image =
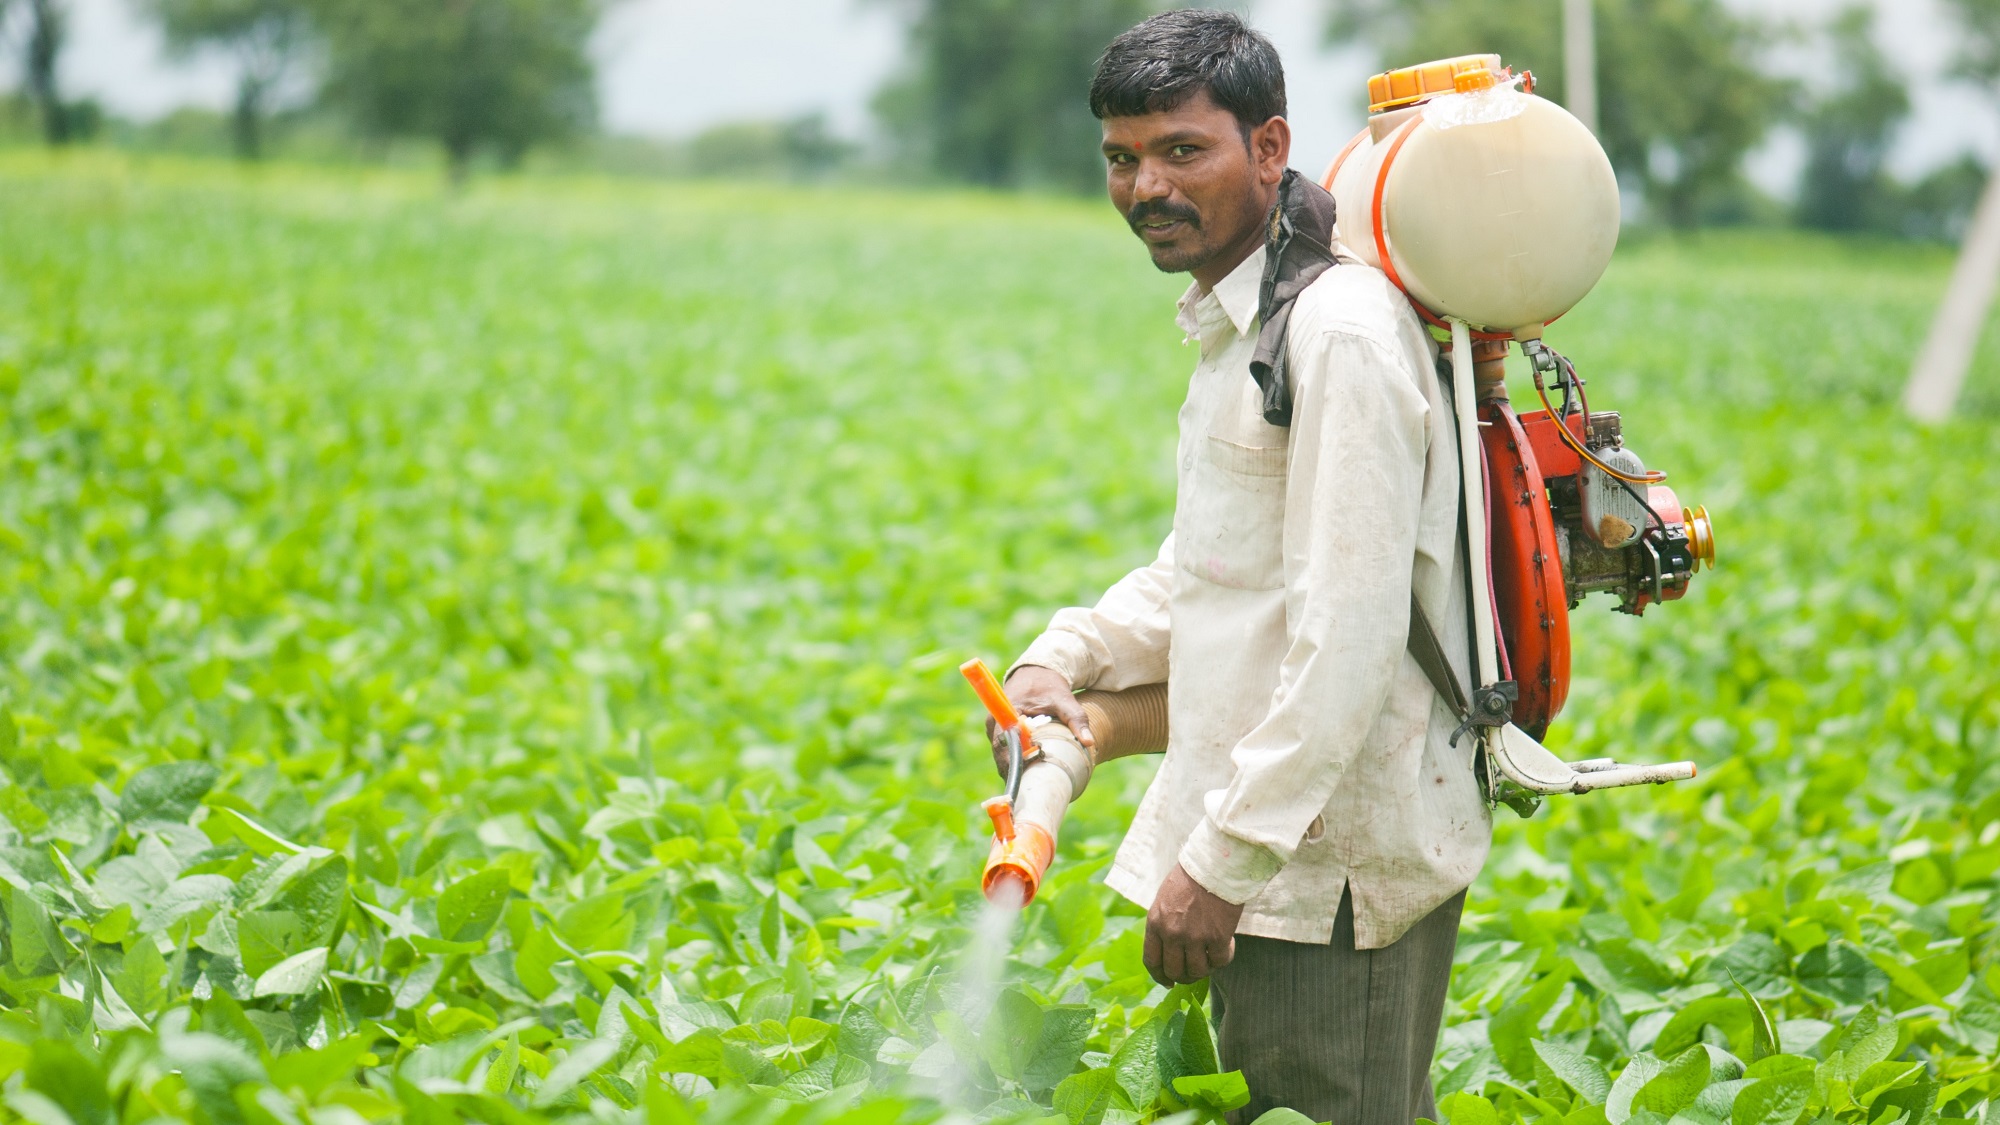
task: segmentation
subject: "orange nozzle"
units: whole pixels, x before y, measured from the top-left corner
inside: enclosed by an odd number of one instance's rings
[[[965,677],[988,712],[1001,728],[1016,730],[1020,736],[1024,756],[1032,756],[1035,746],[1031,733],[1007,697],[1000,683],[983,660],[975,658],[961,665],[960,672]]]
[[[982,877],[982,890],[989,901],[1025,907],[1035,897],[1042,879],[1054,856],[1055,841],[1043,828],[1031,823],[1015,824],[1016,834],[1011,838],[994,840]]]
[[[1014,839],[1016,834],[1011,801],[1006,795],[991,798],[981,804],[982,809],[987,813],[993,824],[996,839],[1005,841]]]

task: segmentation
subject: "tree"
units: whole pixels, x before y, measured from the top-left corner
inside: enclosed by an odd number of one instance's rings
[[[76,138],[78,122],[63,98],[59,84],[58,67],[62,49],[66,45],[69,14],[67,0],[23,0],[28,22],[23,61],[23,75],[28,96],[40,118],[44,138],[49,145],[61,146]],[[0,0],[0,18],[7,14],[7,0]]]
[[[1623,181],[1640,186],[1650,206],[1676,228],[1697,226],[1704,206],[1738,184],[1740,161],[1787,102],[1789,88],[1761,73],[1753,58],[1765,39],[1761,25],[1731,13],[1719,0],[1595,0],[1599,136]],[[1539,93],[1563,100],[1561,0],[1329,0],[1328,38],[1363,37],[1379,51],[1387,66],[1398,66],[1467,53],[1498,52],[1515,68],[1535,71]]]
[[[1897,189],[1884,172],[1885,159],[1895,129],[1911,110],[1908,90],[1872,38],[1874,14],[1870,7],[1855,4],[1839,12],[1829,29],[1834,64],[1831,70],[1840,83],[1809,107],[1802,119],[1809,152],[1802,176],[1797,213],[1800,225],[1834,231],[1890,228],[1896,225]]]
[[[588,127],[595,119],[594,76],[586,45],[602,8],[599,0],[319,0],[328,56],[327,99],[346,108],[364,131],[382,136],[418,136],[436,140],[444,148],[453,182],[462,182],[476,153],[491,152],[505,164],[516,163],[532,145],[569,136]]]
[[[170,49],[183,54],[205,46],[223,47],[235,55],[238,66],[237,90],[232,115],[232,137],[238,157],[255,160],[262,155],[263,127],[270,96],[291,65],[308,33],[308,15],[300,0],[146,0],[151,11],[161,21]]]
[[[1037,184],[1082,189],[1102,185],[1098,127],[1088,108],[1088,88],[1095,61],[1109,41],[1159,7],[1155,0],[905,0],[911,10],[909,71],[877,97],[876,108],[913,159],[943,177],[996,187]]]

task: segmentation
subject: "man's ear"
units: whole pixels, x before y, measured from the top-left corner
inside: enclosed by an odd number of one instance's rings
[[[1251,130],[1249,148],[1257,173],[1259,182],[1266,185],[1277,185],[1281,180],[1288,164],[1291,139],[1289,124],[1285,118],[1275,116]]]

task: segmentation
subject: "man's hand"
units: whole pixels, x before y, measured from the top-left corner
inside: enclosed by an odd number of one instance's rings
[[[1049,716],[1067,726],[1086,749],[1094,748],[1094,739],[1088,727],[1085,712],[1077,700],[1067,679],[1053,670],[1043,666],[1023,665],[1009,675],[1003,687],[1011,703],[1022,716]],[[986,725],[997,769],[1004,778],[1007,770],[1007,755],[1004,741],[996,724],[989,716]]]
[[[1233,960],[1235,928],[1244,907],[1227,902],[1205,889],[1176,864],[1162,885],[1147,918],[1143,955],[1144,963],[1151,977],[1164,986],[1201,980]]]

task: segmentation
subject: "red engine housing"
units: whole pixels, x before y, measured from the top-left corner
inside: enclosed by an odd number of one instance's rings
[[[1481,434],[1486,462],[1489,535],[1494,601],[1501,639],[1519,694],[1514,710],[1514,723],[1539,740],[1566,700],[1571,672],[1568,599],[1554,520],[1549,506],[1541,452],[1508,401],[1501,397],[1481,404]]]

